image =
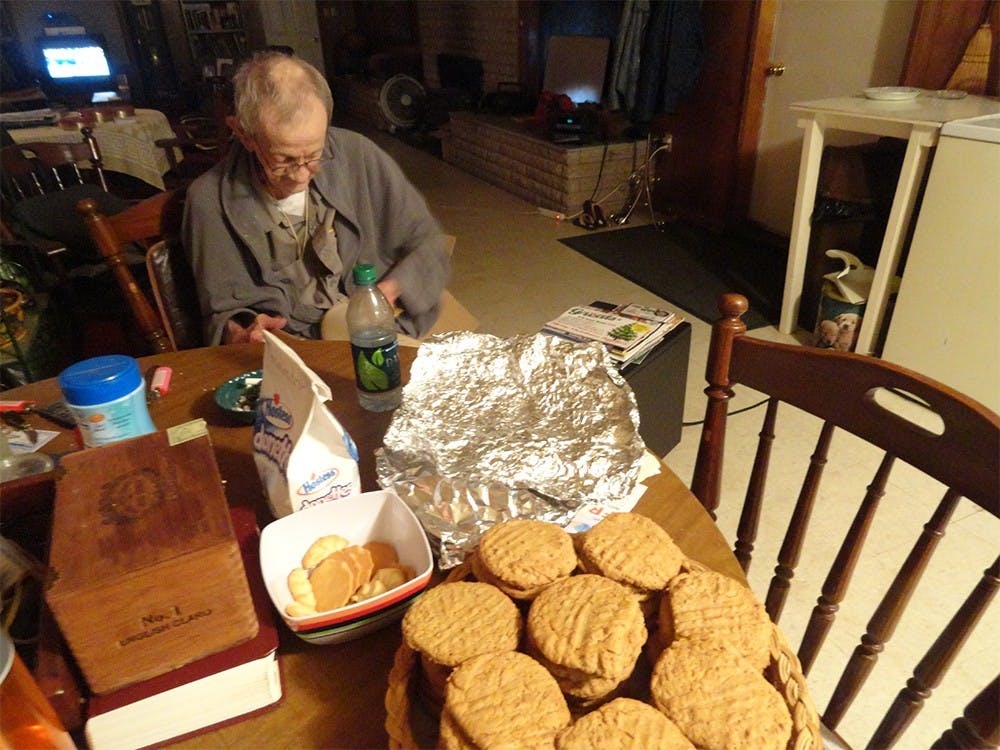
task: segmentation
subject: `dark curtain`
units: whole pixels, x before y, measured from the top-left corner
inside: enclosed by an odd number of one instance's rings
[[[628,111],[634,123],[649,123],[657,113],[674,113],[678,106],[695,88],[705,58],[705,44],[700,2],[696,0],[631,0],[625,4],[616,47],[612,77],[617,102]]]

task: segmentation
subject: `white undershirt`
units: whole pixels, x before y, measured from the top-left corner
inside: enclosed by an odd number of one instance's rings
[[[308,190],[304,190],[292,194],[285,198],[276,200],[276,204],[281,211],[290,216],[294,216],[301,217],[305,215],[305,201],[308,194]]]

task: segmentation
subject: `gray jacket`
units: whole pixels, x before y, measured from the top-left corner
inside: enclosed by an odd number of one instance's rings
[[[357,262],[374,264],[379,279],[387,276],[397,280],[403,292],[397,304],[406,311],[396,320],[404,332],[419,337],[438,319],[440,295],[447,282],[451,265],[441,230],[422,197],[395,162],[372,141],[353,131],[330,127],[324,154],[334,154],[313,178],[311,189],[336,211],[334,226],[343,270],[339,289],[348,296],[354,287],[351,270]],[[287,269],[270,256],[268,236],[275,229],[251,176],[255,157],[236,142],[225,159],[189,185],[185,205],[182,240],[197,283],[207,343],[220,343],[226,321],[242,313],[282,315],[289,320],[286,330],[302,336],[317,337],[324,309],[305,306],[295,299],[293,279]]]

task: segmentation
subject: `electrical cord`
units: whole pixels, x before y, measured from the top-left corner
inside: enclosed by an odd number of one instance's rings
[[[591,202],[594,202],[595,197],[600,187],[601,182],[608,152],[608,144],[606,141],[603,147],[602,156],[599,168],[599,171],[594,189],[591,194],[590,197]]]
[[[727,413],[729,417],[758,408],[768,402],[771,398],[766,398],[756,403]],[[704,420],[696,420],[698,421],[682,422],[682,427],[687,427],[700,425],[704,423]]]

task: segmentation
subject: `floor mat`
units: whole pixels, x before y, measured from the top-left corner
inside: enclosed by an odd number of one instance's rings
[[[621,229],[608,229],[562,239],[562,243],[710,324],[719,317],[717,301],[719,295],[726,292],[738,292],[748,297],[750,308],[743,318],[748,330],[778,323],[787,252],[741,239],[719,235],[681,223],[669,223],[658,229],[652,225]]]

